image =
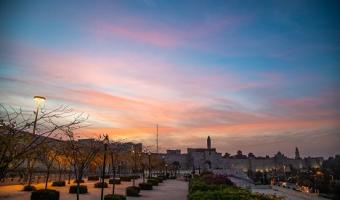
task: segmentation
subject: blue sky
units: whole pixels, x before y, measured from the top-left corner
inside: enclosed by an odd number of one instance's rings
[[[77,111],[89,113],[91,127],[79,133],[85,138],[108,132],[114,138],[127,138],[153,145],[156,122],[161,126],[161,145],[163,149],[174,148],[198,147],[203,145],[207,135],[211,135],[215,146],[221,151],[235,152],[240,149],[258,154],[272,154],[280,150],[292,156],[295,146],[300,146],[303,155],[332,155],[339,152],[337,147],[340,142],[339,129],[339,46],[340,42],[339,7],[338,1],[241,1],[145,1],[37,1],[1,1],[0,34],[0,102],[29,109],[33,108],[32,95],[42,95],[48,98],[46,106],[51,107],[62,104],[74,107]],[[316,148],[314,142],[322,140]]]

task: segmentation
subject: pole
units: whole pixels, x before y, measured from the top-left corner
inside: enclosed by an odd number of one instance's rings
[[[148,169],[149,167],[148,172],[149,170],[148,177],[150,180],[151,176],[151,154],[148,154],[148,166],[149,164]]]
[[[33,129],[33,135],[35,135],[37,120],[39,110],[39,106],[37,106],[37,109],[35,113],[36,115],[35,114],[35,119]]]
[[[135,178],[136,168],[136,151],[134,151],[134,164],[133,177],[133,186],[135,186],[135,180],[136,176]]]
[[[157,155],[159,151],[158,150],[159,150],[158,145],[158,123],[156,127],[157,131],[157,142],[156,140],[157,144],[157,149],[156,148]]]
[[[101,200],[103,200],[104,184],[105,173],[106,157],[107,145],[105,142],[104,147],[104,158],[102,172],[102,182],[101,187],[102,185],[101,190]]]
[[[113,175],[112,186],[113,184],[112,189],[112,195],[114,195],[115,191],[115,182],[116,172],[116,168],[114,158],[113,152],[111,152],[112,167]]]

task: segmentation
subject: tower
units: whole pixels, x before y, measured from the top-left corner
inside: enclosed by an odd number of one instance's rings
[[[210,136],[208,136],[207,141],[207,146],[208,150],[211,150],[211,140]]]
[[[295,159],[300,159],[301,158],[299,152],[299,150],[296,146],[295,153]]]

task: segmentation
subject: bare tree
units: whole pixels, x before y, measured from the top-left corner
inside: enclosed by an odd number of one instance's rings
[[[73,167],[76,182],[77,186],[77,200],[79,200],[79,192],[80,182],[82,179],[85,171],[94,160],[96,156],[101,149],[101,146],[98,140],[91,139],[87,139],[87,140],[82,142],[75,140],[75,136],[73,132],[71,131],[66,131],[65,134],[67,137],[67,142],[66,140],[67,147],[63,149],[65,150],[64,152],[67,158],[72,165]]]
[[[87,116],[82,113],[80,114],[75,113],[73,110],[66,106],[62,106],[49,110],[42,109],[39,116],[36,119],[36,129],[35,134],[32,134],[32,130],[35,120],[32,113],[23,111],[21,108],[15,108],[1,104],[0,105],[0,180],[4,179],[9,171],[14,170],[21,166],[27,157],[31,154],[50,137],[58,137],[59,134],[66,131],[71,131],[80,128],[87,119]]]
[[[45,165],[46,169],[46,174],[45,187],[45,191],[47,188],[48,181],[49,179],[50,171],[53,166],[56,162],[57,158],[61,155],[61,151],[58,148],[60,141],[51,141],[41,145],[38,151],[38,159],[41,163]]]

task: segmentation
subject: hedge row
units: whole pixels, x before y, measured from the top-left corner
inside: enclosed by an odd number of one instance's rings
[[[140,196],[140,188],[135,186],[129,186],[131,187],[127,187],[126,190],[126,196],[129,196],[136,197]]]
[[[113,194],[108,194],[104,196],[104,200],[126,200],[126,197],[123,195],[116,194],[112,195]]]
[[[64,181],[54,181],[53,183],[52,181],[52,186],[59,187],[65,186],[66,184],[66,182]]]
[[[82,194],[88,193],[88,190],[86,185],[80,185],[79,188],[79,193]],[[72,185],[71,187],[70,185],[69,193],[77,193],[77,185]]]
[[[35,191],[36,189],[36,187],[31,185],[26,185],[25,187],[24,185],[23,191]]]
[[[211,175],[206,175],[208,176],[195,177],[190,180],[189,185],[189,191],[188,200],[206,200],[210,199],[217,200],[280,200],[284,198],[270,195],[253,194],[248,190],[244,189],[234,186],[231,182],[227,177]]]
[[[114,184],[112,183],[117,184],[121,184],[121,179],[120,178],[116,178],[113,180],[114,179],[109,179],[109,184]]]
[[[153,189],[153,185],[149,183],[140,183],[139,186],[141,190],[152,190]]]
[[[100,182],[96,182],[98,183],[95,183],[94,187],[97,188],[103,188],[101,187],[106,188],[108,187],[108,186],[107,182],[102,182],[104,183]]]
[[[33,191],[31,194],[31,200],[59,200],[60,193],[58,191],[54,190],[46,189],[48,190],[43,189],[41,190]]]
[[[89,176],[88,179],[88,181],[98,181],[99,180],[99,176]]]

